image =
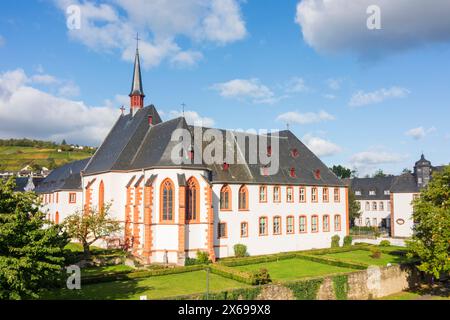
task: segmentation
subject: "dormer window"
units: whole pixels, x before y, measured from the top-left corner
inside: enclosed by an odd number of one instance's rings
[[[355,195],[357,196],[361,196],[362,195],[361,191],[357,190],[356,192],[355,190]]]
[[[320,169],[316,169],[318,170],[315,170],[314,175],[316,180],[317,178],[317,180],[321,179],[321,173]]]
[[[370,190],[369,193],[370,196],[376,196],[376,191],[374,190]]]
[[[297,158],[299,155],[299,153],[297,149],[292,149],[291,151],[291,155],[293,158]]]
[[[224,164],[223,162],[223,167],[222,165],[223,171],[228,171],[229,167],[229,164],[225,162]]]
[[[272,150],[271,146],[268,146],[267,149],[267,156],[269,156],[269,158],[272,154]]]
[[[148,123],[149,125],[153,125],[153,116],[148,116]]]
[[[291,178],[295,178],[296,176],[296,172],[295,168],[290,168],[290,176]]]
[[[384,195],[390,195],[390,190],[385,190],[384,193]]]

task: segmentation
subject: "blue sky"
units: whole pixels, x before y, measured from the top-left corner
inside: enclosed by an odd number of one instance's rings
[[[291,130],[329,165],[340,164],[357,168],[362,176],[381,168],[390,173],[398,173],[405,167],[411,168],[422,152],[436,165],[450,162],[450,29],[448,0],[436,0],[426,7],[421,0],[377,1],[323,0],[248,1],[228,0],[148,1],[117,0],[106,2],[92,1],[46,0],[40,1],[0,2],[0,136],[50,139],[58,141],[64,138],[73,143],[97,145],[103,138],[119,114],[119,106],[128,104],[136,32],[140,32],[146,104],[154,103],[165,119],[176,116],[185,102],[189,121],[202,119],[204,124],[222,128],[263,129],[285,129],[287,121]],[[367,5],[376,3],[381,9],[381,30],[367,30]],[[68,30],[66,8],[75,4],[80,8],[81,29]]]

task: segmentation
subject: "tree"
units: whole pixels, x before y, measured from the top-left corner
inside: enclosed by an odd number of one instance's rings
[[[438,277],[443,273],[450,271],[450,166],[447,166],[442,173],[434,173],[433,178],[426,188],[421,193],[420,197],[413,202],[414,208],[413,219],[415,223],[414,232],[412,240],[407,242],[408,247],[410,251],[409,256],[415,256],[419,257],[421,261],[418,269],[428,274]]]
[[[46,220],[45,214],[39,210],[40,202],[37,196],[33,193],[20,193],[14,192],[15,183],[13,178],[0,185],[0,299],[12,299],[37,298],[39,290],[50,287],[58,283],[64,266],[64,248],[68,242],[68,238],[59,225],[53,224]]]
[[[373,178],[386,177],[386,174],[382,171],[384,170],[380,169],[378,170],[374,173]]]
[[[339,166],[334,165],[331,169],[335,174],[338,178],[343,179],[349,178],[351,177],[353,172],[352,170],[342,166],[343,165],[337,165]]]
[[[89,260],[91,256],[90,247],[96,241],[107,237],[116,232],[121,230],[120,222],[109,217],[110,204],[108,204],[100,211],[95,208],[84,211],[78,211],[66,218],[63,223],[65,229],[71,238],[77,239],[82,245],[85,259]]]
[[[402,170],[402,174],[408,174],[409,172],[409,174],[413,172],[409,169],[407,168],[405,168]]]
[[[68,144],[67,143],[65,139],[63,139],[62,143],[60,144],[64,146]]]
[[[360,218],[361,214],[361,207],[360,202],[356,200],[355,194],[350,189],[348,193],[349,213],[349,218],[350,222],[349,222],[351,227],[354,226],[355,220],[356,219]]]

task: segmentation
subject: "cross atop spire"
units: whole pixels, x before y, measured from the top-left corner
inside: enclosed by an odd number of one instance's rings
[[[139,45],[139,41],[140,39],[138,33],[136,35],[136,51],[134,67],[131,92],[129,96],[131,100],[131,109],[139,109],[143,108],[144,104],[144,99],[145,95],[143,90],[141,70],[140,66]]]
[[[135,41],[136,39],[136,49],[138,52],[139,48],[139,42],[141,39],[140,40],[139,35],[137,32],[136,36]]]

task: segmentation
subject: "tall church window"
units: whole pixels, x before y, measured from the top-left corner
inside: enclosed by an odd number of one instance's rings
[[[199,186],[197,180],[193,177],[192,177],[188,180],[186,190],[186,220],[191,221],[197,221],[199,217]]]
[[[98,209],[100,213],[103,213],[104,209],[104,183],[105,182],[101,181],[99,186],[99,190]]]
[[[174,215],[173,211],[174,207],[174,187],[172,181],[169,179],[165,179],[167,180],[164,180],[161,186],[161,220],[164,221],[173,221]]]

